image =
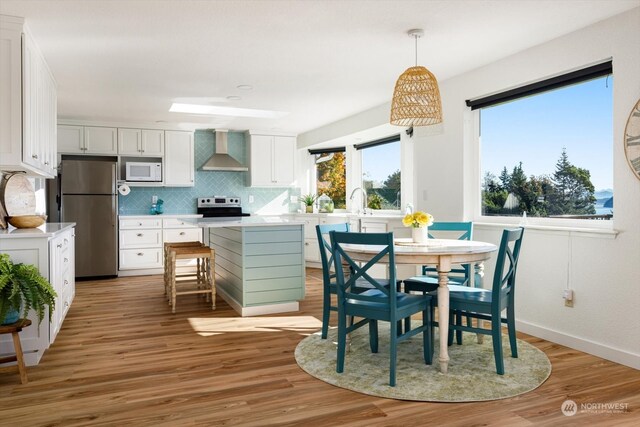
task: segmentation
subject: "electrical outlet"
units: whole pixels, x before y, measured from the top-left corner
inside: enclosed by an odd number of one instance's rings
[[[563,295],[562,295],[565,302],[565,306],[568,307],[573,307],[574,305],[574,291],[570,289],[567,289],[563,291]]]
[[[156,204],[158,200],[158,196],[157,195],[153,195],[152,198],[152,203],[155,204]]]
[[[290,196],[290,203],[298,203],[298,196],[292,195],[294,196]]]
[[[253,195],[249,195],[248,198],[248,202],[250,203],[254,203],[254,197]]]

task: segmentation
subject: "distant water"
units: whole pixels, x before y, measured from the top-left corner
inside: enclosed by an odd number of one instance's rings
[[[607,214],[611,214],[613,213],[613,209],[611,208],[604,208],[600,205],[596,205],[595,208],[597,216],[598,215]]]

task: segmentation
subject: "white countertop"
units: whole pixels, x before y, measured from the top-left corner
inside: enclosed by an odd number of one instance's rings
[[[231,217],[209,218],[204,218],[189,220],[187,220],[202,228],[223,227],[258,227],[292,225],[304,225],[304,221],[295,220],[285,216],[252,216],[248,217]]]
[[[36,228],[15,228],[10,225],[8,229],[0,230],[0,239],[19,238],[50,238],[68,229],[75,227],[76,223],[46,223]]]
[[[288,216],[292,215],[299,216],[316,217],[320,218],[327,217],[350,218],[365,219],[382,219],[380,220],[395,219],[400,220],[405,216],[402,214],[385,213],[363,214],[357,214],[355,213],[343,212],[323,213],[317,212],[319,213],[293,213],[283,214]]]

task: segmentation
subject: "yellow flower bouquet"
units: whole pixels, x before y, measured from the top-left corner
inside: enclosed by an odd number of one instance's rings
[[[407,227],[417,228],[421,228],[432,225],[434,220],[433,216],[430,214],[422,211],[418,211],[412,214],[406,214],[402,221],[404,226]]]

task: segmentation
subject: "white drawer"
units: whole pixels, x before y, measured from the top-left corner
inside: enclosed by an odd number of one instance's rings
[[[158,229],[162,227],[162,219],[150,218],[149,219],[145,218],[146,219],[119,219],[119,225],[121,230],[126,229],[154,228],[158,228]]]
[[[148,249],[130,249],[120,250],[120,270],[135,269],[158,268],[162,268],[162,249],[158,248],[150,248]]]
[[[317,238],[306,238],[304,244],[304,257],[306,261],[317,262],[321,262],[320,254],[320,250]]]
[[[188,221],[178,218],[168,218],[162,220],[163,224],[163,228],[180,228],[187,227],[185,228],[194,227],[194,223],[191,221],[197,220],[197,218],[192,218]]]
[[[163,230],[163,242],[170,242],[203,241],[203,234],[201,228],[195,228],[191,228],[173,229],[167,229]]]
[[[137,230],[128,230],[120,231],[120,249],[137,248],[143,248],[162,247],[162,231],[159,229],[139,229]]]

